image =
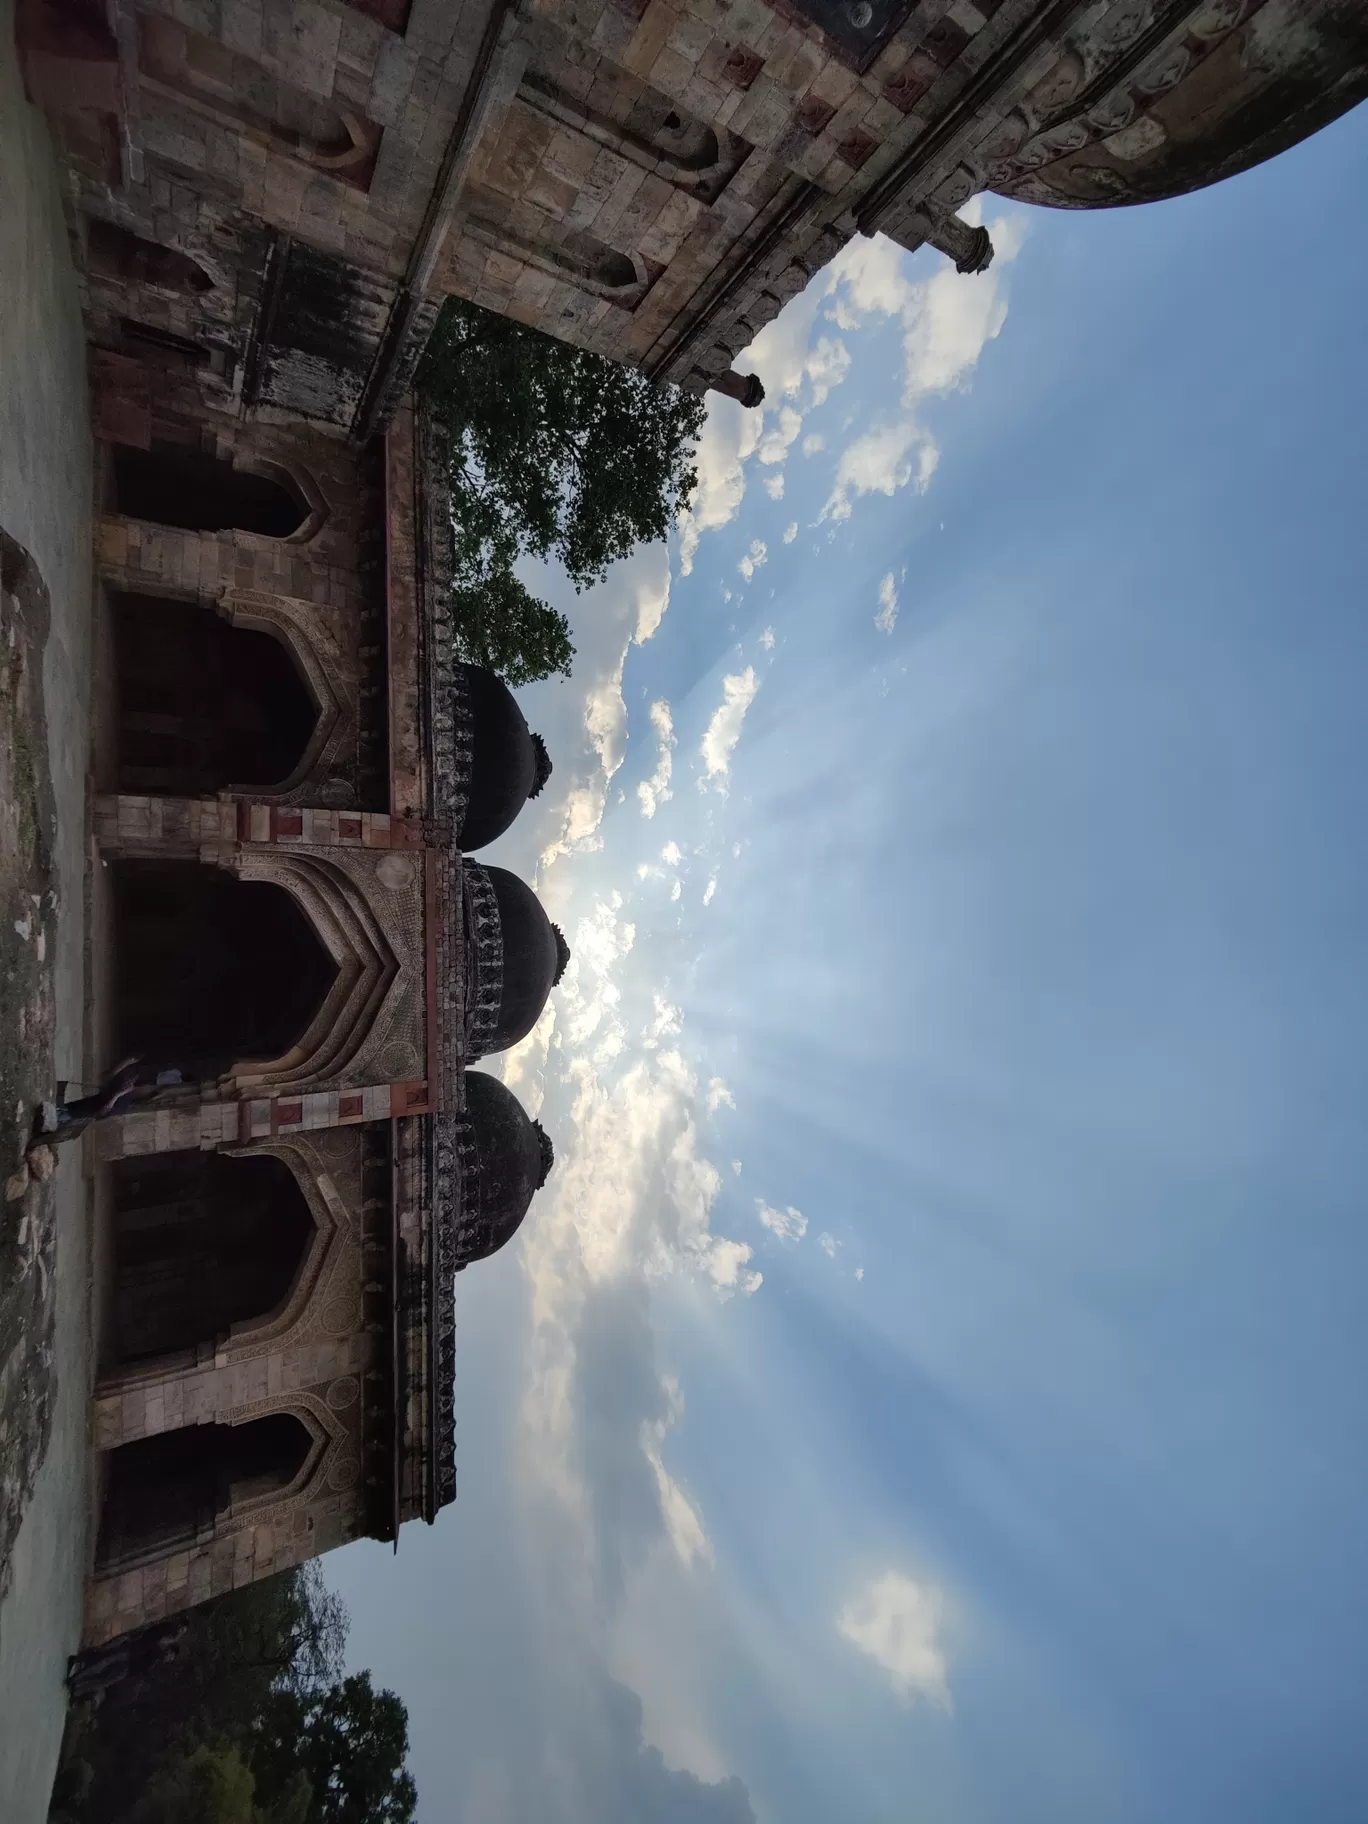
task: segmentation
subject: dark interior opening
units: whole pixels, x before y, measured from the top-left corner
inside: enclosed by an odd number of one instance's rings
[[[87,220],[87,255],[92,270],[101,275],[127,282],[142,282],[187,295],[201,295],[213,288],[213,280],[191,256],[139,236],[123,226],[92,217]]]
[[[181,529],[215,531],[232,528],[283,539],[297,531],[307,516],[307,506],[293,490],[274,477],[237,468],[229,461],[208,454],[155,442],[148,451],[117,444],[111,449],[112,509],[119,514]]]
[[[113,1168],[115,1289],[112,1347],[114,1362],[125,1363],[214,1343],[238,1324],[268,1316],[283,1303],[295,1281],[314,1232],[312,1217],[295,1175],[283,1161],[271,1155],[230,1156],[218,1153],[182,1152],[121,1160]]]
[[[121,317],[118,322],[122,342],[132,345],[139,354],[160,361],[161,365],[197,369],[209,361],[209,351],[203,344],[161,327],[147,324],[133,318]]]
[[[120,593],[112,597],[118,718],[117,784],[122,792],[206,797],[232,786],[247,789],[279,786],[295,772],[317,724],[318,711],[285,645],[268,632],[234,626],[212,609],[192,602]]]
[[[128,1563],[190,1543],[230,1506],[286,1488],[302,1470],[312,1442],[306,1426],[292,1414],[275,1414],[236,1426],[212,1424],[189,1426],[122,1445],[110,1453],[98,1557],[102,1569]]]
[[[110,865],[114,918],[117,1045],[120,1054],[140,1055],[159,1068],[176,1066],[192,1078],[216,1078],[239,1060],[271,1060],[288,1052],[314,1018],[336,975],[336,966],[293,896],[275,883],[242,880],[225,870],[193,861],[123,860]]]

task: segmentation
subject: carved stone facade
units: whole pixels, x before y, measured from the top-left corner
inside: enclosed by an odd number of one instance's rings
[[[288,1169],[307,1208],[313,1231],[282,1305],[175,1354],[111,1365],[100,1376],[92,1404],[92,1444],[102,1456],[109,1493],[87,1605],[87,1637],[99,1641],[388,1525],[390,1466],[394,1445],[388,1312],[368,1311],[389,1254],[389,1160],[385,1125],[279,1137],[229,1149],[228,1158],[274,1157]],[[205,1498],[194,1486],[195,1511],[180,1501],[175,1472],[192,1478],[197,1468],[151,1457],[147,1443],[191,1426],[240,1427],[274,1416],[297,1422],[302,1450],[299,1460],[283,1459],[273,1486],[229,1489],[226,1501]],[[130,1446],[161,1510],[162,1525],[119,1524],[116,1452],[129,1459]]]
[[[164,359],[188,361],[225,411],[314,419],[364,439],[394,412],[446,295],[462,296],[696,391],[712,385],[755,404],[730,361],[852,234],[882,231],[909,249],[930,241],[968,272],[985,266],[992,250],[955,212],[984,189],[1055,207],[1088,208],[1173,196],[1241,170],[1314,130],[1368,93],[1368,14],[1358,0],[582,0],[286,0],[114,0],[108,39],[62,40],[70,0],[24,0],[28,82],[48,105],[66,146],[94,340],[114,351],[160,336]]]
[[[480,938],[484,998],[539,1010],[551,988],[545,933],[472,932],[458,836],[479,798],[485,837],[506,826],[545,775],[545,756],[503,685],[455,666],[448,602],[450,521],[441,433],[405,400],[385,433],[360,450],[323,426],[233,415],[214,376],[165,369],[158,349],[92,348],[99,486],[94,556],[110,663],[92,822],[108,904],[111,1057],[131,1053],[181,1077],[96,1125],[90,1148],[112,1212],[113,1310],[102,1325],[90,1431],[100,1515],[88,1589],[86,1640],[95,1644],[362,1534],[387,1537],[453,1499],[454,1274],[511,1235],[549,1164],[549,1149],[506,1091],[492,1121],[466,1115],[467,1017],[467,947]],[[484,1176],[496,1155],[503,1201],[490,1207]],[[142,281],[128,281],[123,305],[144,309]]]

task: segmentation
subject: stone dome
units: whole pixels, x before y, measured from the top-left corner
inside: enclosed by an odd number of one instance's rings
[[[455,1263],[457,1269],[498,1251],[518,1229],[537,1190],[545,1183],[554,1162],[554,1149],[540,1123],[530,1118],[516,1097],[496,1077],[474,1070],[464,1076],[466,1111],[459,1119],[460,1139],[461,1200]]]
[[[513,1046],[532,1030],[569,959],[569,948],[559,928],[551,923],[532,889],[510,871],[466,860],[463,867],[463,903],[466,973],[466,1057],[473,1059]]]
[[[1094,9],[1065,40],[1058,60],[1042,74],[988,148],[987,187],[1019,200],[1065,208],[1111,207],[1175,197],[1244,171],[1312,134],[1368,95],[1368,6],[1359,0],[1191,0],[1190,4]]]
[[[551,762],[540,737],[532,733],[510,689],[490,670],[467,664],[455,665],[455,716],[458,745],[466,760],[465,809],[455,840],[462,850],[479,849],[510,827],[528,799],[537,795],[551,774]]]

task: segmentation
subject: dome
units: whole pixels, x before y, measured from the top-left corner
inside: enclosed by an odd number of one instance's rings
[[[465,1114],[460,1119],[461,1204],[454,1265],[458,1268],[494,1253],[510,1239],[522,1222],[535,1192],[544,1184],[555,1160],[551,1142],[538,1122],[529,1117],[516,1097],[497,1079],[484,1072],[474,1071],[465,1074]]]
[[[491,671],[468,664],[455,665],[455,714],[458,744],[467,761],[464,817],[456,834],[457,845],[464,850],[480,849],[509,828],[528,799],[537,795],[551,773],[551,763],[540,737],[531,733],[511,690]]]
[[[569,959],[569,949],[559,928],[552,924],[531,888],[508,870],[466,861],[463,868],[463,903],[466,973],[466,1057],[473,1059],[513,1046],[532,1030]]]
[[[1357,0],[1196,0],[1190,7],[1159,9],[1158,25],[1142,31],[1143,9],[1094,9],[1080,30],[1067,36],[1058,59],[1036,82],[989,149],[988,188],[1023,201],[1069,208],[1113,207],[1181,195],[1251,168],[1315,132],[1368,95],[1368,6]]]

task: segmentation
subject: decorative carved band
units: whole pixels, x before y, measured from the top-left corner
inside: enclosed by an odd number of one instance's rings
[[[484,1056],[493,1045],[501,1008],[504,961],[501,921],[496,897],[485,868],[466,858],[463,869],[463,892],[467,940],[466,957],[467,980],[466,1025],[467,1056],[472,1059]]]

